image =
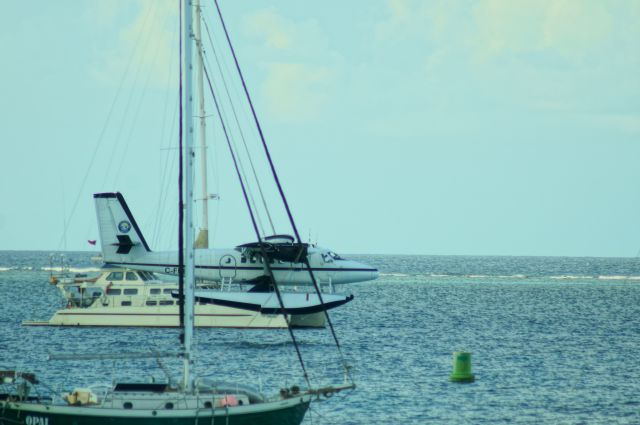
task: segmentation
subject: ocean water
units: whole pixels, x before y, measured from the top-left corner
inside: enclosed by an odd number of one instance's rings
[[[442,424],[640,424],[640,258],[611,258],[412,256],[360,256],[351,256],[376,266],[382,271],[378,281],[350,285],[343,289],[356,295],[353,302],[330,312],[346,360],[351,364],[357,390],[312,405],[305,424],[435,423]],[[55,328],[21,327],[24,319],[48,319],[63,303],[56,289],[48,283],[48,252],[4,252],[0,252],[0,367],[33,371],[55,391],[116,380],[167,379],[166,370],[178,377],[181,364],[167,360],[160,369],[155,361],[47,361],[48,352],[76,353],[174,349],[177,344],[178,331],[169,329]],[[267,394],[287,385],[304,384],[299,363],[286,331],[198,329],[198,374],[221,379],[255,383]],[[341,381],[340,357],[327,330],[300,330],[295,332],[312,382],[317,385]],[[471,351],[476,382],[469,384],[449,383],[452,351]],[[76,271],[92,270],[91,253],[66,253]]]

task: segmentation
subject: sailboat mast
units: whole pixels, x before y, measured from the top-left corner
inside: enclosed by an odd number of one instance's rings
[[[183,0],[185,25],[183,25],[184,58],[185,64],[185,109],[184,113],[185,127],[185,162],[184,166],[185,174],[185,242],[184,246],[185,254],[184,323],[184,362],[183,387],[186,392],[193,392],[193,382],[191,378],[194,310],[194,231],[193,220],[194,198],[193,188],[194,172],[194,155],[193,96],[193,83],[192,79],[193,69],[193,21],[192,0]]]
[[[203,46],[201,34],[201,9],[200,0],[194,0],[195,14],[195,20],[194,24],[195,34],[195,39],[197,50],[196,54],[197,60],[197,73],[196,77],[198,94],[199,108],[199,128],[200,158],[199,162],[200,166],[201,192],[202,209],[201,226],[196,241],[196,248],[208,249],[208,196],[207,183],[206,138],[205,115],[206,117],[204,98],[204,84],[203,71],[204,67],[203,60]]]

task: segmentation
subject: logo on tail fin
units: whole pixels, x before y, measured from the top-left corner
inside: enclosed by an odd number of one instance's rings
[[[128,233],[131,229],[131,224],[127,221],[122,220],[118,225],[118,228],[120,232],[124,233]]]

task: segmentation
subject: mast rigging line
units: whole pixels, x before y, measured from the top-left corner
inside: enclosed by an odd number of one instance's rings
[[[213,0],[232,55],[248,102],[267,158],[276,184],[287,213],[290,223],[297,239],[298,243],[303,244],[285,195],[268,148],[266,142],[265,138],[254,107],[232,43],[217,0]],[[343,367],[346,375],[351,381],[350,371],[343,354],[333,325],[327,310],[324,310],[333,338],[342,361]],[[304,262],[306,266],[314,287],[321,303],[324,303],[320,290],[309,262],[308,257],[305,257]],[[265,251],[260,239],[259,242],[262,250]],[[265,261],[270,270],[269,262]]]
[[[133,131],[134,125],[140,110],[141,102],[145,95],[147,82],[149,78],[148,74],[138,101],[138,108],[135,112],[135,117],[131,121],[129,112],[136,90],[133,89],[138,86],[137,82],[142,68],[144,60],[147,56],[152,32],[145,26],[142,31],[145,35],[144,39],[141,38],[139,44],[137,43],[134,51],[138,51],[138,45],[140,45],[142,51],[140,55],[141,60],[138,62],[137,67],[134,72],[133,79],[122,117],[118,131],[115,139],[115,143],[108,161],[106,170],[110,170],[122,141],[125,145],[124,150],[128,150],[128,144],[124,141],[123,134],[125,130],[125,124],[128,120],[131,124],[130,135]],[[156,17],[157,7],[148,12],[147,17],[151,17],[150,22],[153,22]],[[111,174],[106,171],[101,187],[105,187]],[[113,176],[113,186],[116,185],[120,171],[120,166],[117,172]]]
[[[267,158],[276,184],[286,210],[290,222],[299,243],[302,243],[289,206],[285,196],[272,159],[260,124],[252,101],[242,72],[233,46],[217,0],[213,0],[215,4],[221,24],[225,34],[239,76],[248,102],[265,152]]]
[[[101,130],[83,179],[67,221],[63,218],[63,233],[58,245],[62,246],[65,240],[68,227],[72,220],[76,210],[85,185],[88,179],[89,174],[97,157],[97,154],[102,144],[109,123],[117,102],[122,92],[122,89],[132,63],[140,41],[144,32],[140,32],[135,43],[136,48],[134,48],[130,55],[124,72],[121,78],[116,91],[116,94],[109,108],[105,121]],[[150,14],[149,12],[144,18],[143,27],[145,29]]]
[[[164,158],[164,165],[161,167],[162,171],[160,177],[160,195],[158,198],[157,210],[159,213],[156,218],[154,225],[153,239],[155,247],[160,244],[160,228],[164,219],[166,208],[161,207],[167,203],[167,198],[170,191],[170,187],[171,179],[168,178],[169,174],[169,170],[175,170],[174,166],[176,155],[171,155],[167,154]],[[171,121],[171,126],[167,139],[167,145],[171,146],[171,135],[174,131],[178,112],[178,106],[172,109],[174,112]],[[163,122],[162,139],[164,139],[166,118],[166,112]],[[179,99],[176,99],[175,105],[179,104]],[[166,150],[179,149],[177,148],[166,148]]]
[[[121,178],[122,169],[132,140],[134,132],[137,128],[134,124],[138,121],[138,118],[142,109],[143,102],[149,90],[148,89],[151,79],[152,73],[148,72],[141,91],[137,106],[134,112],[133,120],[126,139],[124,139],[124,149],[122,149],[118,163],[117,171],[114,176],[113,186],[116,187]],[[156,44],[155,52],[152,53],[151,63],[155,66],[160,49]]]
[[[223,84],[230,105],[233,113],[234,118],[244,146],[259,193],[273,233],[271,234],[277,234],[262,188],[262,186],[259,181],[255,167],[247,145],[246,139],[239,120],[237,112],[233,103],[226,79],[225,79],[222,65],[215,48],[209,27],[204,18],[203,21],[207,35]],[[207,59],[208,64],[208,57],[203,50],[202,53]]]
[[[263,194],[261,186],[257,178],[257,174],[243,135],[231,97],[230,97],[222,69],[215,53],[215,48],[209,35],[209,40],[215,55],[221,79],[225,88],[233,114],[244,144],[246,153],[252,169],[260,195],[262,199],[265,210],[272,228],[274,229],[270,214]],[[240,172],[245,183],[252,206],[255,211],[258,225],[260,232],[264,234],[264,226],[258,210],[253,191],[249,183],[249,179],[245,170],[244,162],[240,154],[235,138],[230,135],[229,136],[236,153],[236,157],[240,168]],[[230,121],[227,117],[225,107],[221,101],[218,106],[221,117],[227,124],[227,128],[231,128]],[[203,69],[205,68],[205,56],[202,57]],[[206,65],[211,69],[207,56]],[[208,28],[203,19],[208,35],[209,33]],[[199,53],[203,54],[203,50]]]
[[[255,201],[254,195],[249,184],[249,179],[247,178],[247,174],[245,170],[244,163],[240,155],[235,139],[230,135],[228,135],[230,143],[228,146],[232,156],[235,154],[239,168],[240,177],[246,185],[245,187],[253,210],[255,211],[255,215],[260,232],[260,234],[265,234],[264,230],[264,226],[258,211],[257,204]],[[220,119],[226,123],[226,127],[230,127],[228,118],[223,105],[219,103],[216,107]],[[206,67],[202,66],[206,73]],[[213,82],[212,84],[212,91],[213,89]]]
[[[227,129],[223,119],[216,95],[215,95],[208,71],[204,67],[204,73],[214,102],[227,143],[229,147],[234,165],[242,190],[246,205],[249,211],[254,230],[259,242],[264,260],[264,264],[268,272],[276,293],[283,316],[287,325],[288,331],[296,351],[298,359],[302,369],[304,378],[308,386],[311,387],[310,381],[298,343],[290,323],[289,317],[285,311],[284,305],[280,291],[270,266],[269,259],[265,251],[261,236],[247,193],[245,186],[243,182],[235,155],[233,151]]]

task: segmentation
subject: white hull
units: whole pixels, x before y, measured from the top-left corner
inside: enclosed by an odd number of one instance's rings
[[[58,310],[48,322],[39,322],[29,321],[22,324],[32,326],[99,326],[119,327],[179,327],[179,310],[177,305],[172,306],[116,307],[73,308]],[[258,312],[215,305],[195,305],[195,327],[235,328],[255,328],[259,329],[274,328],[287,328],[283,315],[262,314]],[[291,325],[297,327],[325,327],[325,316],[323,312],[304,315],[291,315]]]
[[[98,278],[71,279],[67,282],[54,279],[56,286],[67,301],[67,307],[56,312],[49,321],[25,321],[22,325],[33,326],[83,326],[106,327],[179,327],[179,308],[177,300],[172,294],[178,291],[176,283],[160,281],[148,273],[123,269],[110,269],[103,271]],[[284,316],[270,311],[265,312],[236,305],[223,305],[204,303],[195,303],[195,327],[278,329],[287,327]],[[291,327],[325,327],[325,311],[293,311],[289,314]],[[313,295],[289,294],[295,299],[302,298],[310,302],[314,301]],[[207,294],[231,294],[231,292],[210,290]],[[256,296],[246,292],[240,292],[241,298],[248,297],[252,299]]]

